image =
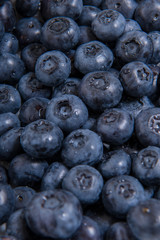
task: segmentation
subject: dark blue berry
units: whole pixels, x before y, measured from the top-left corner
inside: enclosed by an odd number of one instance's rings
[[[0,52],[1,54],[6,53],[16,54],[19,48],[19,44],[18,40],[15,35],[14,35],[10,33],[5,33],[1,41],[0,42]]]
[[[152,57],[150,61],[151,63],[158,64],[156,63],[160,62],[160,52],[159,48],[160,42],[160,32],[158,31],[153,31],[151,32],[147,35],[151,38],[153,46],[153,52]]]
[[[2,166],[0,164],[0,183],[7,184],[8,180],[7,171],[7,169],[6,169]]]
[[[94,132],[90,130],[86,129],[79,129],[70,133],[64,140],[61,153],[61,156],[66,166],[72,167],[80,164],[84,164],[93,165],[97,163],[101,160],[103,153],[103,145],[100,137]]]
[[[92,30],[91,27],[87,26],[80,26],[79,29],[80,31],[80,35],[78,45],[79,45],[90,42],[91,41],[97,40],[96,36],[94,35]]]
[[[20,127],[20,122],[17,116],[18,115],[16,115],[12,113],[9,112],[7,113],[0,114],[0,135],[4,134],[4,133],[13,128]]]
[[[4,24],[6,33],[7,32],[8,32],[12,31],[16,24],[16,16],[15,11],[13,5],[13,3],[9,0],[1,0],[0,5],[0,19]]]
[[[84,125],[88,118],[88,110],[87,108],[80,98],[74,95],[66,94],[59,97],[55,97],[51,99],[46,110],[46,119],[57,124],[62,130],[66,132],[70,132],[74,130],[79,128]]]
[[[141,30],[141,27],[140,26],[135,20],[131,19],[126,19],[126,23],[125,28],[123,34],[130,31],[134,31]]]
[[[38,11],[40,6],[40,0],[31,0],[33,1],[27,0],[17,0],[16,3],[16,9],[19,14],[25,17],[31,17],[35,15]]]
[[[53,87],[57,86],[62,83],[68,78],[71,71],[71,65],[70,60],[63,52],[54,50],[52,51],[48,51],[40,56],[37,60],[35,67],[35,74],[37,79],[43,84],[47,86],[51,86]]]
[[[83,0],[83,4],[86,5],[90,5],[99,7],[97,6],[101,5],[102,1],[103,0]]]
[[[25,186],[19,186],[13,189],[14,190],[15,198],[15,210],[21,209],[22,208],[26,208],[30,203],[32,198],[36,192],[35,191],[35,190],[29,187]]]
[[[80,25],[87,26],[91,26],[92,21],[93,21],[96,16],[101,10],[98,8],[94,6],[86,5],[84,5],[80,16],[78,19],[78,24]]]
[[[82,211],[81,206],[78,199],[71,193],[67,191],[63,190],[49,190],[47,191],[41,192],[35,195],[32,200],[30,204],[26,209],[25,213],[25,217],[28,225],[32,231],[40,236],[45,237],[58,238],[63,239],[71,237],[78,229],[82,222]]]

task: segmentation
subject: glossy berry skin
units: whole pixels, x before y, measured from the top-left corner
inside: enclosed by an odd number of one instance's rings
[[[36,98],[31,98],[24,102],[20,109],[19,114],[19,118],[22,124],[25,125],[26,125],[37,120],[41,119],[45,119],[45,115],[47,106],[48,106],[49,100],[45,98],[38,98],[34,97]]]
[[[6,132],[1,136],[0,137],[0,157],[5,160],[9,161],[10,160],[14,157],[21,152],[22,152],[22,148],[20,142],[20,137],[23,130],[23,128],[21,127],[14,127]]]
[[[55,1],[57,0],[48,1],[42,0],[41,5],[41,9],[42,17],[46,20],[47,20],[54,17],[59,16],[64,16],[69,17],[73,19],[77,19],[80,15],[82,11],[83,5],[83,1],[81,0],[65,0]]]
[[[16,84],[23,75],[25,70],[25,67],[23,61],[16,55],[14,55],[9,53],[5,53],[1,55],[0,56],[0,73],[1,71],[0,79],[0,83],[11,84],[11,85]]]
[[[83,0],[83,4],[86,5],[98,6],[97,7],[102,3],[102,0]]]
[[[62,84],[61,84],[55,88],[53,90],[52,98],[54,97],[58,97],[63,95],[66,94],[70,94],[78,96],[79,94],[79,85],[81,81],[81,79],[77,78],[67,78],[67,80]]]
[[[138,99],[131,97],[127,97],[123,99],[122,100],[119,104],[118,107],[119,108],[130,113],[135,119],[139,113],[143,110],[154,107],[154,105],[149,98],[150,97],[145,96],[143,97]]]
[[[8,112],[9,113],[4,113],[0,114],[0,135],[4,134],[6,132],[11,129],[16,127],[20,127],[20,122],[17,116],[18,115],[16,115],[12,113]]]
[[[3,23],[5,27],[5,31],[7,32],[11,32],[15,26],[16,24],[16,17],[12,2],[8,0],[3,0],[1,1],[0,10],[0,19]]]
[[[121,13],[126,18],[133,18],[133,15],[136,8],[138,4],[137,4],[135,0],[119,0],[121,1],[113,0],[103,0],[102,3],[102,9],[113,9]]]
[[[62,83],[68,78],[71,71],[71,65],[70,60],[63,52],[55,50],[51,51],[48,51],[40,56],[37,60],[35,67],[35,74],[37,79],[42,83],[47,86],[51,86],[54,87]]]
[[[121,176],[113,177],[106,182],[103,188],[102,195],[102,200],[105,208],[107,212],[108,212],[113,216],[117,217],[118,218],[125,218],[128,212],[131,207],[137,205],[140,201],[145,200],[145,194],[144,189],[140,182],[135,178],[131,176],[127,175],[123,175]]]
[[[96,16],[101,10],[98,8],[97,7],[88,5],[84,5],[80,16],[78,19],[78,24],[84,26],[84,25],[87,26],[91,26],[92,21],[93,21]]]
[[[81,127],[87,121],[88,117],[88,110],[87,108],[80,98],[74,95],[66,94],[64,95],[59,97],[55,97],[51,99],[46,110],[46,119],[49,121],[53,122],[59,126],[62,130],[69,133],[70,132]]]
[[[61,130],[57,125],[52,122],[42,119],[41,119],[28,124],[24,129],[24,130],[21,135],[20,141],[23,148],[26,153],[33,157],[38,158],[42,158],[53,157],[54,154],[60,150],[62,144],[63,138],[63,134]]]
[[[124,65],[121,70],[120,73],[120,79],[123,87],[127,95],[134,97],[138,97],[147,96],[151,94],[152,93],[153,83],[153,73],[151,69],[144,63],[139,61],[135,61]]]
[[[122,96],[123,88],[118,78],[108,71],[95,71],[97,72],[92,72],[85,75],[82,80],[79,86],[79,94],[82,99],[86,104],[88,107],[95,111],[103,111],[107,108],[110,108],[116,106],[120,101]]]
[[[10,181],[14,187],[23,186],[27,186],[37,188],[39,187],[42,177],[44,174],[48,166],[48,163],[44,160],[35,159],[31,157],[26,154],[20,154],[13,158],[9,166],[8,172]]]
[[[45,22],[45,23],[42,28],[41,35],[41,41],[44,45],[47,48],[51,50],[56,49],[56,50],[67,51],[75,47],[77,44],[79,40],[79,37],[80,33],[79,28],[77,24],[73,19],[66,17],[54,17],[56,18],[52,18]]]
[[[17,0],[16,3],[16,9],[20,15],[22,15],[24,17],[31,17],[35,15],[37,13],[40,6],[40,0],[32,0],[34,1],[26,0]]]
[[[32,72],[30,72],[22,76],[18,83],[18,90],[23,100],[25,101],[31,98],[36,97],[45,98],[49,98],[51,95],[51,87],[46,86],[44,85],[36,78],[34,73]]]
[[[123,34],[127,32],[132,31],[142,30],[139,24],[137,24],[139,23],[132,19],[126,19],[126,23],[125,28]]]
[[[149,146],[149,147],[142,149],[134,158],[132,164],[132,169],[134,174],[144,185],[151,186],[160,185],[160,148],[153,146]]]
[[[37,194],[33,197],[32,201],[26,209],[25,213],[25,217],[28,225],[33,232],[43,237],[60,238],[65,239],[63,238],[68,238],[72,236],[80,226],[82,222],[82,211],[81,206],[78,199],[71,193],[67,191],[61,190],[55,190],[53,191],[49,190],[47,191],[41,192]]]
[[[47,51],[47,49],[40,43],[33,43],[29,44],[25,47],[22,49],[21,53],[21,57],[23,61],[24,62],[26,67],[28,70],[29,71],[34,72],[35,68],[35,65],[37,60],[40,56],[41,55]]]
[[[100,136],[101,136],[103,141],[109,144],[116,145],[120,145],[126,142],[132,135],[134,128],[134,119],[132,116],[132,115],[125,111],[117,108],[113,108],[109,109],[106,109],[104,113],[100,115],[97,121],[97,131]]]
[[[150,61],[152,54],[153,50],[153,46],[151,38],[145,32],[137,30],[138,31],[130,31],[123,34],[117,41],[115,49],[115,53],[119,60],[125,63],[126,63],[134,61],[141,61],[147,63]]]
[[[109,227],[109,228],[107,232],[105,240],[122,240],[120,239],[129,240],[136,240],[129,227],[127,223],[125,222],[117,222],[113,224]]]
[[[19,210],[13,212],[10,216],[7,222],[7,231],[6,229],[7,234],[11,235],[17,238],[18,239],[24,240],[28,240],[35,237],[27,225],[26,221],[25,220],[24,210],[23,209],[19,209]]]
[[[86,129],[79,129],[70,133],[64,140],[61,153],[61,156],[65,165],[69,167],[71,167],[82,164],[93,165],[97,163],[101,160],[103,153],[103,144],[100,137],[94,132],[90,130]]]
[[[83,218],[82,223],[80,227],[76,233],[71,239],[72,240],[85,240],[83,239],[92,240],[99,240],[103,239],[101,237],[100,229],[97,223],[91,218],[87,216],[83,216]]]
[[[13,190],[10,185],[6,184],[0,183],[0,197],[1,201],[0,210],[0,224],[2,224],[7,221],[10,215],[14,210],[15,203],[14,194]]]
[[[147,109],[140,112],[137,116],[135,122],[135,130],[138,141],[144,146],[151,146],[149,145],[160,147],[160,133],[159,129],[160,113],[160,108],[156,107],[152,107],[152,108]]]
[[[109,153],[104,153],[101,161],[99,164],[98,169],[102,175],[105,179],[109,179],[109,178],[117,176],[127,174],[125,175],[129,175],[131,168],[131,160],[130,155],[128,155],[125,151],[121,149],[122,150],[117,150],[107,152]]]
[[[6,52],[7,53],[16,54],[18,50],[19,46],[19,44],[18,40],[15,35],[14,35],[10,33],[5,33],[3,37],[0,42],[0,53],[2,54]]]
[[[95,71],[106,71],[110,69],[112,65],[113,61],[113,54],[111,50],[104,44],[99,41],[90,41],[92,42],[88,42],[81,45],[76,49],[75,56],[74,64],[77,69],[82,73],[84,74]],[[101,61],[99,60],[100,58],[101,60]]]
[[[91,27],[87,26],[79,26],[80,34],[78,45],[85,44],[83,43],[88,43],[88,42],[97,40],[96,36],[94,35],[92,30]]]
[[[124,30],[125,26],[125,19],[123,15],[119,12],[115,10],[110,9],[106,9],[98,13],[94,20],[92,22],[92,29],[94,34],[95,34],[98,39],[104,42],[114,41],[118,39],[122,34]]]
[[[53,162],[47,169],[42,179],[41,184],[41,189],[42,191],[49,190],[54,190],[56,188],[60,188],[62,183],[63,179],[67,173],[68,171],[67,167],[63,164],[59,162]]]
[[[15,210],[16,210],[27,207],[29,204],[32,198],[36,192],[35,191],[35,190],[27,186],[19,186],[13,189],[14,190],[15,198]]]
[[[140,3],[138,5],[135,12],[135,19],[140,25],[143,30],[147,32],[154,31],[159,31],[160,29],[159,25],[160,23],[160,5],[159,1],[153,0],[146,0],[148,1],[143,1]]]
[[[148,240],[152,239],[155,240],[159,239],[160,233],[160,217],[159,219],[160,213],[160,201],[156,199],[149,199],[149,200],[141,202],[135,206],[130,209],[127,216],[127,222],[134,236],[139,238],[142,240]]]
[[[150,61],[151,63],[158,64],[156,63],[160,62],[160,52],[159,48],[160,40],[160,32],[158,31],[153,31],[151,32],[147,35],[151,38],[153,46],[153,52],[152,57]]]
[[[21,105],[21,98],[19,92],[13,87],[9,85],[4,84],[0,84],[0,113],[6,113],[8,112],[17,113]]]
[[[79,199],[82,204],[92,204],[99,200],[103,185],[103,179],[100,173],[94,168],[90,166],[86,165],[77,165],[69,170],[69,171],[63,179],[62,186],[62,188],[71,192]]]
[[[32,43],[40,42],[41,32],[41,24],[39,20],[37,18],[33,17],[28,17],[30,18],[22,18],[17,22],[16,27],[16,35],[18,39],[20,44],[22,47]]]

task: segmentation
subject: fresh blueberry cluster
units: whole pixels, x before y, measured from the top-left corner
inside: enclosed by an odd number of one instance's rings
[[[0,240],[160,240],[160,61],[160,0],[0,0]]]

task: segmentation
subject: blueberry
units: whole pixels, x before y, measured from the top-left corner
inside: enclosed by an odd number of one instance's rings
[[[1,202],[0,207],[0,224],[1,224],[7,221],[11,213],[14,211],[15,203],[14,193],[13,190],[10,185],[6,184],[0,183],[0,204]]]
[[[22,152],[22,148],[20,142],[20,137],[23,130],[23,128],[21,127],[14,127],[6,132],[1,136],[0,137],[0,157],[5,160],[10,160],[18,154]]]
[[[134,174],[144,185],[151,186],[160,185],[160,148],[152,146],[149,146],[149,147],[142,149],[134,159],[134,160],[132,163],[132,169]]]
[[[11,85],[16,84],[23,75],[25,70],[25,67],[23,62],[19,57],[19,56],[8,53],[3,53],[5,54],[0,55],[0,73],[1,71],[0,78],[0,83],[11,84]]]
[[[46,119],[57,124],[62,130],[66,132],[70,132],[81,127],[87,120],[88,118],[88,112],[87,108],[80,98],[74,95],[66,94],[64,95],[59,97],[55,97],[51,99],[46,110]]]
[[[158,64],[156,63],[160,62],[160,53],[159,49],[160,39],[160,32],[158,31],[153,31],[151,32],[147,35],[151,38],[153,46],[153,52],[152,57],[150,61],[152,63]]]
[[[26,67],[28,70],[29,71],[34,72],[35,68],[35,65],[37,60],[40,56],[41,55],[47,51],[47,49],[40,43],[33,43],[29,44],[25,47],[22,49],[21,53],[21,57],[23,61],[24,62]]]
[[[6,132],[11,129],[16,127],[20,127],[20,122],[18,118],[15,114],[9,112],[7,113],[0,114],[0,135],[4,134]]]
[[[17,113],[18,111],[21,106],[21,98],[19,92],[13,87],[9,85],[4,84],[0,84],[0,113],[6,113],[8,112]]]
[[[129,227],[127,223],[125,222],[117,222],[113,224],[109,227],[109,228],[106,235],[106,240],[122,240],[120,239],[127,240],[136,240]]]
[[[19,114],[19,118],[22,124],[25,125],[26,125],[39,119],[45,119],[46,108],[47,108],[49,100],[45,98],[35,97],[33,98],[31,98],[24,102],[20,109]]]
[[[39,20],[37,18],[33,17],[28,17],[30,18],[22,18],[17,22],[16,27],[16,35],[18,39],[20,44],[22,47],[32,43],[40,42],[41,32],[41,24]]]
[[[27,225],[26,221],[25,220],[24,210],[23,209],[19,209],[21,210],[14,211],[10,216],[7,222],[7,234],[8,234],[17,238],[18,239],[25,240],[29,240],[33,238],[34,236],[34,235],[31,231]]]
[[[129,175],[131,168],[131,160],[130,155],[128,155],[125,151],[121,149],[122,150],[117,150],[107,152],[109,153],[104,153],[101,161],[99,164],[98,168],[104,178],[109,179],[109,178],[121,175],[127,174]]]
[[[85,75],[82,80],[79,86],[79,94],[82,99],[86,104],[88,107],[95,111],[103,111],[107,108],[110,108],[116,106],[120,101],[122,96],[123,88],[118,78],[108,71],[95,71],[97,72],[92,72]]]
[[[135,178],[131,176],[127,175],[123,175],[121,176],[113,177],[106,182],[103,188],[102,195],[102,200],[105,208],[107,212],[108,212],[112,215],[118,218],[125,218],[128,212],[131,207],[137,205],[140,201],[145,200],[145,192],[143,187],[139,181]]]
[[[32,198],[36,192],[35,191],[35,190],[29,187],[25,186],[20,186],[13,189],[14,190],[15,198],[15,210],[21,209],[22,208],[26,208],[29,204],[30,203]]]
[[[138,5],[135,0],[103,0],[102,3],[102,9],[112,9],[116,10],[122,14],[123,14],[125,18],[133,18],[134,13],[137,6]]]
[[[148,109],[143,110],[137,115],[135,123],[135,130],[138,140],[142,145],[147,147],[148,146],[152,145],[155,146],[160,147],[160,136],[159,125],[160,119],[160,108],[153,107]]]
[[[92,22],[92,28],[93,32],[99,40],[104,41],[102,42],[114,41],[118,39],[122,34],[125,28],[125,24],[126,24],[124,16],[119,12],[115,10],[111,9],[107,9],[98,13],[94,20]]]
[[[53,89],[53,92],[52,97],[55,98],[53,97],[58,97],[63,95],[65,94],[69,94],[78,96],[79,94],[79,85],[81,81],[81,79],[77,78],[67,78],[64,83],[61,84]]]
[[[28,225],[33,232],[39,235],[44,237],[59,238],[64,239],[72,236],[80,226],[82,222],[82,211],[81,206],[78,199],[71,193],[67,191],[61,190],[49,190],[47,191],[41,192],[35,195],[32,200],[30,204],[26,209],[25,213],[25,217]]]
[[[25,17],[31,17],[35,15],[38,11],[40,6],[40,0],[31,0],[33,1],[27,0],[17,0],[16,3],[16,9],[19,14]]]
[[[136,31],[130,31],[123,34],[117,41],[115,49],[115,54],[118,59],[118,61],[122,62],[127,63],[134,61],[141,61],[147,63],[150,61],[152,54],[153,50],[153,46],[151,38],[145,32],[138,30]]]
[[[87,26],[91,26],[92,21],[93,21],[96,16],[101,10],[98,8],[94,6],[86,5],[84,5],[80,16],[78,19],[78,24],[80,25]]]
[[[99,41],[90,41],[92,42],[88,42],[81,45],[76,49],[75,56],[74,64],[77,69],[82,73],[84,74],[95,71],[106,71],[110,69],[112,65],[113,61],[113,55],[111,50],[104,44]]]
[[[160,29],[159,25],[160,23],[160,5],[159,1],[151,0],[147,0],[139,3],[136,9],[134,17],[135,17],[135,19],[140,25],[143,30],[147,32],[154,31],[159,31]]]
[[[62,144],[63,138],[63,134],[61,130],[57,125],[52,122],[42,119],[41,119],[28,124],[24,129],[24,130],[21,135],[20,140],[22,146],[25,152],[31,156],[37,158],[42,158],[53,157],[54,154],[60,150]]]
[[[116,108],[112,108],[110,109],[106,109],[104,113],[100,115],[97,121],[97,131],[101,136],[103,141],[109,144],[118,145],[120,145],[124,143],[129,140],[129,139],[132,135],[134,128],[134,120],[133,116],[129,113],[123,110]]]
[[[3,23],[1,19],[0,22],[0,42],[3,37],[5,33],[5,28]]]
[[[64,16],[69,17],[73,19],[77,19],[80,15],[82,11],[83,5],[83,1],[81,0],[64,0],[66,1],[60,0],[56,0],[48,1],[42,0],[41,5],[41,11],[42,15],[45,20],[58,16]]]
[[[41,35],[41,40],[44,45],[45,46],[49,49],[52,50],[54,49],[63,51],[67,51],[75,47],[77,44],[79,40],[80,31],[78,26],[76,22],[72,19],[67,17],[54,17],[45,22],[45,23],[42,28]]]
[[[0,20],[3,22],[5,27],[5,31],[8,32],[12,31],[16,24],[16,16],[12,2],[9,0],[1,0],[0,7]]]
[[[72,240],[85,240],[83,239],[92,240],[99,240],[103,239],[101,237],[100,229],[98,225],[95,221],[90,218],[86,216],[83,216],[83,218],[82,223],[80,227],[77,231],[76,233],[72,238]]]
[[[0,42],[0,53],[2,54],[6,52],[7,53],[15,54],[17,53],[19,48],[19,44],[18,40],[15,35],[14,35],[10,33],[5,33],[1,41]]]
[[[86,165],[78,165],[70,169],[63,179],[62,186],[62,188],[71,192],[79,199],[82,204],[92,204],[98,201],[98,198],[99,200],[103,185],[103,179],[100,173],[93,167]]]
[[[160,201],[156,199],[149,199],[149,200],[138,203],[138,204],[130,209],[127,215],[127,221],[130,228],[134,236],[142,240],[148,240],[152,239],[155,240],[159,239],[160,233],[160,217],[159,219],[160,213]]]
[[[63,179],[67,173],[68,171],[67,167],[61,163],[59,162],[53,162],[47,169],[42,179],[41,184],[41,189],[42,191],[49,190],[54,190],[56,188],[60,188],[62,183]]]
[[[70,133],[64,140],[61,153],[61,156],[66,166],[72,167],[80,164],[84,164],[93,165],[97,163],[101,160],[103,153],[103,145],[100,137],[94,132],[90,130],[86,129],[79,129]]]
[[[47,86],[51,86],[54,87],[64,82],[69,76],[71,69],[71,65],[70,60],[63,52],[54,50],[52,51],[48,51],[40,56],[37,60],[35,67],[35,74],[37,79],[42,83]]]
[[[120,72],[120,79],[123,87],[127,95],[128,94],[129,96],[138,97],[147,96],[151,94],[152,93],[153,83],[153,73],[151,69],[144,63],[139,61],[133,61],[123,66]]]
[[[11,183],[14,187],[21,186],[27,186],[37,188],[39,187],[41,180],[48,166],[48,163],[44,160],[35,159],[31,157],[26,154],[20,154],[13,158],[9,166],[8,172],[10,181]]]
[[[32,72],[30,72],[22,76],[18,83],[18,90],[23,100],[25,101],[33,97],[49,98],[51,95],[51,88],[44,85],[36,78],[34,73]]]

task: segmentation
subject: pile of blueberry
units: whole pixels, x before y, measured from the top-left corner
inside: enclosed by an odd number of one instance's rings
[[[0,240],[160,240],[160,235],[160,0],[0,0]]]

